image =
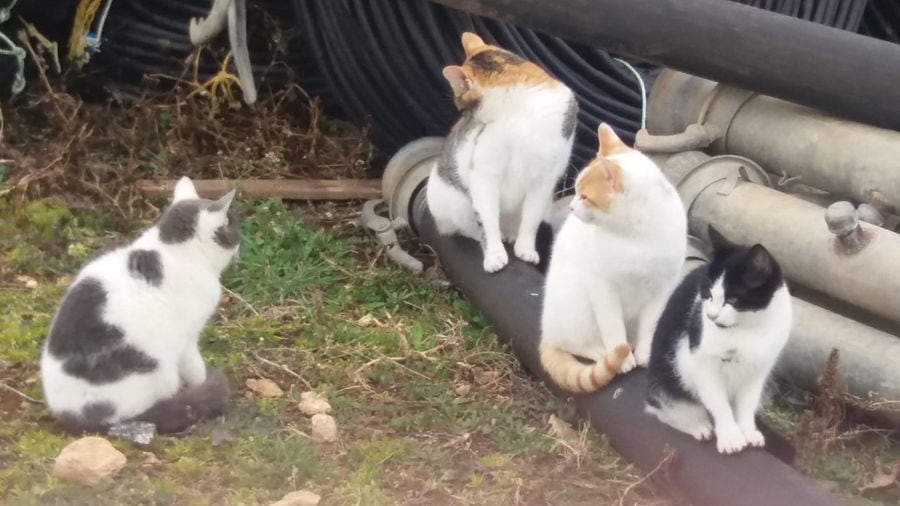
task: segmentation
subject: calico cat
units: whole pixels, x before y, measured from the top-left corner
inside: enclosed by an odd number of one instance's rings
[[[654,338],[649,373],[647,411],[674,428],[701,440],[716,436],[718,452],[735,453],[748,446],[763,446],[766,441],[755,425],[755,414],[759,406],[766,381],[788,339],[792,318],[791,298],[778,263],[761,244],[743,248],[730,242],[711,226],[708,231],[715,251],[712,261],[688,274],[672,295],[659,322]]]
[[[222,374],[206,365],[198,349],[198,336],[217,306],[221,293],[219,277],[235,255],[239,244],[239,223],[228,210],[234,196],[233,190],[216,201],[200,199],[191,181],[183,176],[174,189],[174,200],[158,221],[131,244],[106,253],[87,264],[73,280],[54,317],[42,352],[41,371],[44,393],[51,414],[70,432],[103,432],[116,423],[135,420],[154,422],[158,432],[181,432],[198,421],[222,414],[228,399],[228,382]]]
[[[440,233],[444,235],[458,234],[480,241],[484,255],[483,267],[486,272],[497,272],[509,262],[503,241],[514,242],[515,256],[536,265],[540,259],[535,244],[538,227],[550,208],[554,187],[566,169],[572,148],[578,108],[573,92],[535,64],[499,47],[488,45],[474,33],[463,33],[462,38],[466,59],[462,65],[444,67],[443,74],[453,90],[456,105],[461,115],[445,141],[443,151],[433,169],[427,184],[427,203]]]
[[[655,164],[641,153],[625,145],[607,124],[598,127],[599,149],[597,156],[576,178],[576,195],[570,205],[572,211],[562,224],[554,243],[545,283],[540,356],[544,369],[561,388],[573,392],[592,392],[610,381],[617,371],[626,372],[649,361],[654,327],[677,280],[685,255],[687,243],[686,213],[679,195]],[[572,355],[592,359],[596,364],[586,366]]]

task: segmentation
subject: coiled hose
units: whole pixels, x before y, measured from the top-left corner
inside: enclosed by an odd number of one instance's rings
[[[501,22],[470,15],[422,0],[373,1],[369,0],[257,0],[249,2],[250,56],[258,86],[263,93],[297,80],[310,94],[318,96],[332,114],[370,123],[375,143],[383,152],[391,153],[413,140],[425,136],[446,134],[457,115],[440,69],[446,65],[463,61],[459,38],[462,31],[475,31],[488,40],[541,64],[575,91],[580,107],[572,165],[580,168],[596,151],[596,127],[601,121],[609,123],[626,141],[631,141],[641,122],[641,98],[636,77],[610,54]],[[107,22],[102,49],[96,60],[103,64],[103,79],[109,86],[134,91],[143,74],[183,75],[185,60],[193,49],[187,34],[188,19],[207,15],[211,0],[115,0]],[[892,3],[858,0],[736,0],[746,4],[821,23],[897,41],[900,8]],[[223,33],[199,64],[201,82],[215,74],[228,49]],[[651,82],[657,69],[651,66],[635,64],[645,80]],[[273,44],[272,33],[282,34]]]

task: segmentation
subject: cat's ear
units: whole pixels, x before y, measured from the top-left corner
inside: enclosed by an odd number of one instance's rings
[[[177,202],[183,200],[194,199],[198,199],[199,196],[192,181],[186,176],[179,179],[174,188],[173,202]]]
[[[467,59],[471,57],[479,49],[486,45],[482,38],[471,32],[464,32],[461,37],[462,45]]]
[[[606,157],[616,153],[629,150],[628,146],[624,144],[613,129],[607,123],[603,122],[598,127],[598,133],[599,147],[598,152],[600,156]]]
[[[774,270],[775,262],[769,252],[760,244],[756,244],[749,250],[746,262],[746,268],[742,276],[744,283],[751,288],[756,288],[764,284],[771,276]]]
[[[708,227],[708,233],[711,244],[715,251],[721,251],[733,249],[735,245],[723,236],[711,223]]]
[[[233,200],[236,193],[236,189],[233,189],[227,193],[211,204],[209,208],[210,212],[227,212]]]
[[[450,85],[453,91],[455,96],[459,96],[468,91],[471,87],[472,82],[461,66],[448,66],[443,69],[443,75]]]

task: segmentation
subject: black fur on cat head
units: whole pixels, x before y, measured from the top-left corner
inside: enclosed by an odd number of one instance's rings
[[[159,229],[159,237],[162,242],[168,244],[176,244],[185,242],[197,236],[199,225],[199,219],[202,211],[215,214],[226,213],[224,223],[213,230],[211,237],[205,237],[199,238],[205,242],[210,240],[225,249],[234,249],[239,244],[239,222],[229,207],[234,195],[233,190],[218,200],[212,200],[196,198],[176,199],[166,210],[156,224]]]
[[[707,299],[712,285],[724,272],[724,283],[725,301],[738,311],[757,311],[767,308],[774,294],[784,283],[782,271],[779,264],[763,245],[758,244],[748,247],[735,244],[727,239],[710,224],[708,231],[713,248],[713,255],[707,270],[707,277],[701,290],[701,295]]]

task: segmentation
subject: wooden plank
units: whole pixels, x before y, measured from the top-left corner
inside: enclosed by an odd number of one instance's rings
[[[192,180],[201,198],[216,198],[233,188],[238,188],[240,195],[261,198],[282,198],[292,200],[360,200],[381,198],[381,180],[371,179],[316,180],[284,180],[249,179],[245,180]],[[171,196],[177,180],[138,180],[136,184],[137,190],[149,196]]]

